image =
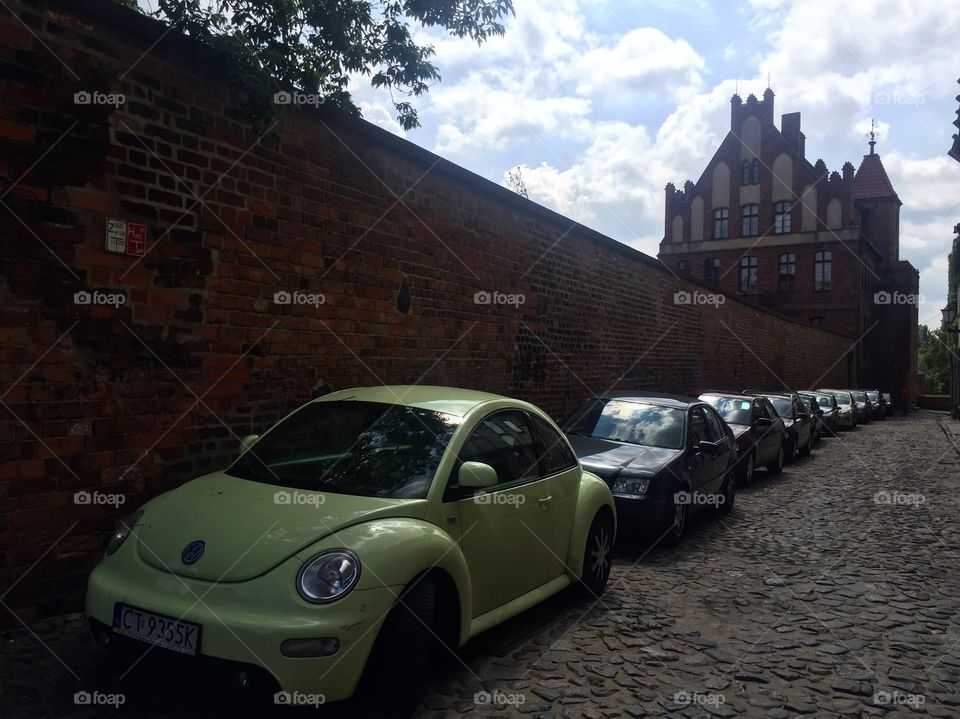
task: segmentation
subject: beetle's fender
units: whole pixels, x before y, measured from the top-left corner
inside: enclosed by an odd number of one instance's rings
[[[596,516],[604,507],[608,508],[614,523],[614,536],[616,535],[617,519],[614,501],[609,487],[606,482],[590,472],[583,471],[579,487],[576,513],[566,565],[571,580],[578,581],[582,574],[587,535]]]
[[[433,524],[416,518],[387,518],[361,523],[338,531],[296,554],[301,561],[306,561],[322,551],[338,548],[349,548],[360,559],[361,575],[355,590],[368,589],[385,586],[392,587],[398,596],[411,581],[428,571],[439,570],[447,573],[455,587],[459,602],[459,630],[458,645],[468,638],[472,613],[470,576],[465,559],[459,545],[445,531]]]

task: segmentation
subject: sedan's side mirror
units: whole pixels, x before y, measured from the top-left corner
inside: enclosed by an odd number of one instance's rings
[[[695,450],[710,455],[714,455],[718,453],[719,449],[718,445],[712,442],[704,440],[701,440],[695,444]]]
[[[486,488],[497,484],[498,478],[496,470],[488,464],[479,462],[470,461],[462,463],[458,473],[458,483],[461,487],[476,488]]]
[[[259,439],[261,435],[248,435],[241,439],[240,446],[240,454],[242,454],[249,450]]]

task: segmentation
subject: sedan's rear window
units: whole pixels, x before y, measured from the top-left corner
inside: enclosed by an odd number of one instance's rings
[[[673,449],[679,449],[683,446],[685,410],[626,400],[613,400],[595,399],[587,402],[569,417],[562,427],[567,434],[586,436],[646,446]]]
[[[336,401],[310,403],[280,422],[227,470],[228,475],[279,486],[288,486],[334,493],[389,498],[425,498],[448,443],[461,418],[432,410],[374,402]]]

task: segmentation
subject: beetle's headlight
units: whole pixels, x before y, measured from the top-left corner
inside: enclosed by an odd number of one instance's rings
[[[326,603],[334,601],[346,595],[356,584],[359,578],[361,569],[360,561],[354,553],[345,549],[325,551],[305,563],[298,573],[297,582],[297,589],[301,597],[310,603]]]
[[[648,478],[642,478],[620,477],[614,481],[611,491],[616,494],[632,496],[637,495],[643,495],[647,493],[651,480]]]
[[[143,516],[143,510],[141,509],[128,516],[120,520],[116,529],[112,535],[107,545],[105,552],[107,556],[111,555],[118,550],[130,535]]]

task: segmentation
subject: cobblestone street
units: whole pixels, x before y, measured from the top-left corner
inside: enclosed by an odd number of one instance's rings
[[[894,417],[821,442],[810,459],[802,459],[775,478],[759,471],[753,485],[741,489],[731,515],[697,521],[682,546],[645,553],[640,543],[622,539],[608,590],[600,603],[583,600],[570,590],[466,645],[455,658],[445,657],[416,717],[521,715],[549,717],[738,716],[780,718],[798,716],[896,716],[919,713],[937,717],[960,716],[960,559],[957,548],[960,531],[956,490],[960,483],[960,458],[940,425],[946,415],[920,411],[909,418]],[[208,685],[181,690],[178,678],[148,674],[100,690],[124,693],[121,708],[74,706],[73,693],[98,689],[95,657],[81,616],[42,621],[33,628],[43,643],[24,632],[4,637],[0,669],[3,675],[0,713],[4,717],[73,716],[199,717],[219,715],[224,693]],[[277,710],[281,716],[317,715],[316,710]]]

